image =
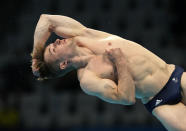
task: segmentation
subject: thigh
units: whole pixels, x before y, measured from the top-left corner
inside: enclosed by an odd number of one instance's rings
[[[153,110],[153,114],[165,127],[166,128],[170,131],[186,131],[186,106],[184,104],[180,102],[180,103],[173,105],[164,105],[157,107]]]
[[[186,72],[184,72],[181,79],[181,83],[182,93],[181,91],[182,97],[182,101],[186,106]]]

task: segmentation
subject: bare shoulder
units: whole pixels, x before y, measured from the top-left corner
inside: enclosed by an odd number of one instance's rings
[[[92,95],[94,94],[95,96],[95,93],[97,86],[94,85],[99,85],[100,82],[98,80],[100,79],[97,79],[96,75],[91,71],[85,68],[86,69],[82,69],[78,70],[78,77],[80,84],[81,89],[87,94]]]
[[[81,68],[80,70],[79,68],[77,72],[78,80],[81,82],[85,80],[91,79],[92,77],[93,75],[94,77],[94,73],[86,68]]]
[[[81,80],[86,69],[85,68],[81,68],[77,70],[77,76],[79,81],[81,81]]]

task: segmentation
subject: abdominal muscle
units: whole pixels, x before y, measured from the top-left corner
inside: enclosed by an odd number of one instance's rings
[[[141,100],[144,105],[145,104],[155,96],[165,85],[168,81],[175,67],[176,66],[167,64],[162,60],[158,57],[154,55],[150,54],[149,54],[147,55],[146,55],[134,57],[130,60],[129,65],[129,70],[130,70],[133,77],[136,89],[136,98],[142,99]]]

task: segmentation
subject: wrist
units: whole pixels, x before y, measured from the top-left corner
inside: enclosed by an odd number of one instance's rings
[[[33,48],[33,52],[31,53],[32,59],[42,59],[44,51],[45,50],[44,47],[42,47],[41,45]]]
[[[126,63],[126,59],[125,59],[121,57],[120,58],[116,58],[114,62],[115,62],[115,64],[119,66],[120,65],[125,65]]]

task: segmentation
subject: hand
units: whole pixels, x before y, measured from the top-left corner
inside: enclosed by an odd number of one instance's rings
[[[32,59],[32,64],[31,68],[32,66],[32,71],[34,75],[34,76],[39,77],[40,77],[39,69],[37,65],[37,61],[38,63],[37,59]]]
[[[118,62],[122,60],[122,62],[124,57],[125,59],[125,57],[121,49],[119,48],[109,48],[111,49],[106,49],[106,53],[108,57],[111,61],[115,63],[116,62]]]

